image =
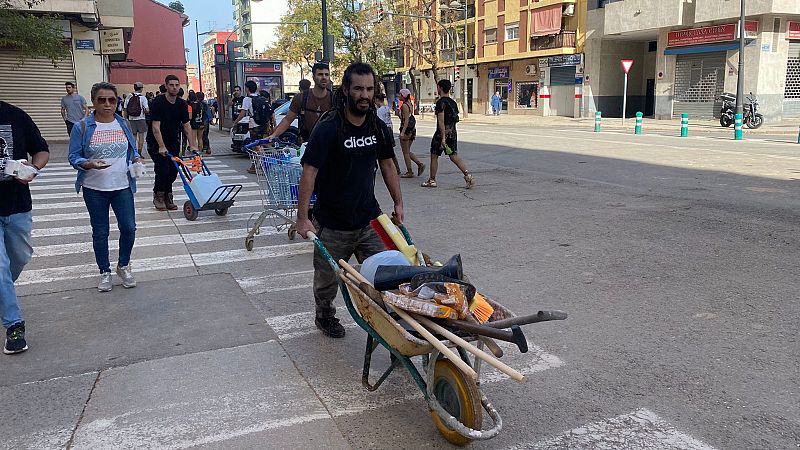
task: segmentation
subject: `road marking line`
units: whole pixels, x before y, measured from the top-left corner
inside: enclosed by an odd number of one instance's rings
[[[57,186],[62,184],[65,182],[72,182],[73,187],[76,180],[76,176],[69,177],[45,177],[36,180],[36,185],[43,186]],[[250,177],[243,175],[228,175],[220,178],[224,183],[230,180],[234,180],[249,179]]]
[[[47,193],[37,194],[32,194],[32,198],[35,202],[38,200],[82,198],[81,194],[75,192],[74,183],[64,187],[70,191],[66,192]],[[242,185],[242,190],[239,195],[243,195],[252,191],[247,188],[257,188],[260,186],[255,182],[244,182],[242,183],[236,183]],[[147,192],[152,190],[152,188],[146,191],[145,188],[148,187],[137,183],[137,193],[135,196],[143,195]],[[152,198],[141,198],[134,201],[138,202],[152,202]],[[181,196],[185,199],[185,194],[177,194],[176,199]]]
[[[252,260],[292,256],[313,253],[313,244],[306,242],[259,247],[249,252],[245,249],[180,255],[132,260],[132,264],[136,273],[200,266],[210,266]],[[97,276],[97,264],[81,264],[77,265],[23,271],[16,284],[20,285],[37,284],[83,278],[89,278]]]
[[[77,170],[73,169],[66,170],[58,169],[59,170],[41,172],[36,181],[47,180],[51,180],[55,178],[59,178],[68,177],[68,179],[74,182],[77,176]],[[243,171],[226,167],[222,168],[218,168],[208,167],[213,173],[222,174],[235,174],[240,173]],[[152,177],[152,165],[147,165],[146,170],[150,171],[149,177]]]
[[[193,244],[234,239],[243,239],[248,231],[242,230],[227,230],[182,234],[174,234],[157,236],[137,237],[135,243],[135,248],[155,246]],[[85,253],[89,245],[88,241],[75,243],[34,246],[34,258],[49,257]],[[266,236],[280,234],[285,234],[283,230],[279,231],[272,227],[263,227],[260,236]],[[109,238],[109,250],[118,250],[118,240]]]
[[[646,409],[640,409],[630,413],[601,421],[593,422],[566,432],[562,434],[542,441],[521,444],[508,448],[508,450],[527,449],[582,448],[622,448],[638,450],[660,449],[705,450],[714,450],[714,448],[698,440],[687,434],[681,432],[654,413]]]
[[[249,295],[254,295],[272,292],[276,292],[313,287],[311,281],[314,270],[307,270],[295,272],[262,276],[246,277],[237,280],[241,288]]]

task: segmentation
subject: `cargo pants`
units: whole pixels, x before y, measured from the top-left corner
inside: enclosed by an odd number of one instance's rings
[[[317,235],[335,261],[342,259],[347,261],[354,255],[360,264],[367,258],[386,249],[380,238],[371,226],[367,226],[359,230],[349,231],[334,230],[329,228],[322,227],[318,222],[314,221],[315,227],[318,231]],[[316,318],[331,318],[335,316],[336,309],[333,303],[338,291],[338,281],[337,276],[328,262],[315,246],[313,263],[314,269],[313,287],[316,306]]]

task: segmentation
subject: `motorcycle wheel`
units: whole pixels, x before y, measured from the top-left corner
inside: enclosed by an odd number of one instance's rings
[[[763,125],[764,119],[762,114],[758,113],[757,113],[749,119],[746,125],[746,126],[751,129],[756,129]]]
[[[723,114],[720,118],[720,125],[727,128],[728,127],[733,124],[733,120],[730,116]]]

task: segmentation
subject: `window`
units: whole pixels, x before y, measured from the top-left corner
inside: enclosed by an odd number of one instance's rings
[[[519,35],[519,23],[516,23],[512,24],[506,25],[505,30],[505,40],[514,40],[518,39]]]
[[[498,29],[495,28],[491,29],[486,29],[485,31],[486,43],[493,43],[497,42],[497,30]]]
[[[516,98],[515,109],[533,109],[538,108],[538,93],[539,89],[538,82],[516,82]]]

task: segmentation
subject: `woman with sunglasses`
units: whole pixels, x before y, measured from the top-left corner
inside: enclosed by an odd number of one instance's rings
[[[120,233],[119,244],[119,257],[116,271],[126,289],[137,286],[130,265],[130,259],[135,237],[136,224],[133,194],[136,190],[135,179],[130,176],[129,165],[142,161],[137,149],[136,140],[124,119],[115,113],[118,101],[117,89],[112,83],[101,82],[92,86],[91,95],[94,112],[73,127],[69,147],[69,161],[77,170],[76,191],[83,189],[83,196],[90,218],[95,257],[101,274],[98,290],[102,292],[111,291],[113,286],[109,260],[109,207],[114,211]]]

